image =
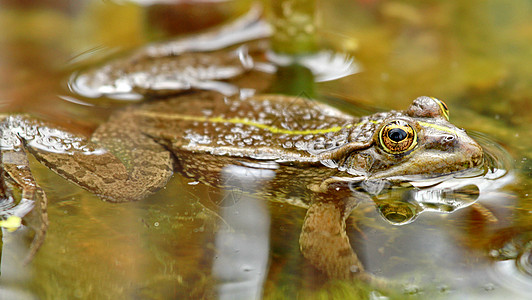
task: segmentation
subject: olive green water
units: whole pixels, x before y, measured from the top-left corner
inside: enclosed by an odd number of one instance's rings
[[[353,1],[337,0],[318,3],[321,22],[319,33],[322,43],[353,54],[362,72],[334,81],[317,84],[315,94],[350,100],[354,106],[342,106],[347,110],[359,111],[371,107],[386,109],[404,109],[416,96],[429,95],[445,100],[450,109],[452,122],[469,130],[484,133],[504,146],[512,157],[513,176],[506,185],[484,197],[483,205],[497,220],[492,220],[469,207],[451,214],[424,213],[412,224],[398,227],[385,222],[370,204],[361,205],[353,214],[348,225],[349,236],[369,271],[383,277],[413,284],[406,296],[400,289],[391,298],[459,298],[526,299],[532,288],[532,201],[530,196],[532,179],[532,62],[532,4],[528,1]],[[45,243],[29,266],[19,264],[27,242],[22,234],[5,232],[1,264],[0,291],[5,299],[164,299],[212,298],[219,294],[224,282],[216,281],[213,275],[220,249],[216,239],[231,226],[222,216],[225,206],[215,205],[220,192],[176,175],[164,190],[141,202],[120,204],[105,203],[33,161],[34,173],[48,195],[50,224]],[[214,4],[210,7],[184,7],[179,10],[198,17],[173,16],[170,23],[157,8],[149,9],[126,2],[117,3],[98,1],[47,1],[35,6],[5,0],[0,9],[0,26],[9,29],[0,36],[0,111],[5,112],[28,112],[59,123],[81,133],[90,133],[112,110],[125,104],[110,101],[81,105],[64,99],[80,99],[69,93],[66,83],[71,72],[119,49],[128,49],[163,37],[170,27],[174,33],[191,32],[226,20],[246,9],[243,3]],[[268,299],[318,298],[355,299],[369,297],[371,287],[351,282],[330,281],[311,266],[300,254],[298,241],[305,210],[277,203],[263,203],[269,222],[256,222],[269,230],[269,243],[263,244],[267,266],[257,278],[262,278],[256,293]]]

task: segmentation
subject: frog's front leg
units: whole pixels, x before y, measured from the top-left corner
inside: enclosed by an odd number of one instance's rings
[[[350,211],[346,212],[342,204],[335,201],[316,201],[310,205],[305,218],[300,238],[300,245],[303,255],[316,267],[332,278],[346,279],[365,273],[364,269],[356,254],[351,247],[345,229],[345,223]]]
[[[356,278],[375,285],[380,288],[386,288],[389,283],[385,280],[374,276],[366,272],[362,264],[357,255],[352,248],[346,232],[346,220],[359,201],[359,196],[351,194],[347,189],[341,190],[332,188],[326,193],[314,193],[311,203],[306,215],[300,237],[300,245],[303,255],[317,268],[332,278],[344,279]]]

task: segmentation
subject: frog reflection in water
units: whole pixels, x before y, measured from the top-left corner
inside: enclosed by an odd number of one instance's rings
[[[258,193],[271,200],[284,202],[308,208],[300,239],[302,254],[327,275],[337,278],[370,278],[350,245],[345,230],[345,221],[356,204],[356,196],[347,189],[337,188],[346,182],[383,179],[392,180],[407,175],[437,176],[480,166],[484,160],[481,147],[462,130],[449,123],[447,107],[442,101],[428,97],[418,97],[406,111],[394,111],[358,118],[344,113],[329,106],[304,99],[278,95],[260,95],[242,99],[236,97],[228,98],[213,92],[200,92],[129,107],[115,113],[88,138],[71,134],[51,125],[24,115],[7,115],[2,117],[2,159],[5,178],[22,188],[23,197],[33,200],[40,191],[30,172],[26,155],[30,153],[39,161],[62,176],[110,202],[138,201],[162,188],[175,171],[214,186],[223,186],[220,173],[226,165],[259,166],[262,161],[276,167],[276,177],[265,182]],[[317,111],[321,112],[318,116],[308,118]]]

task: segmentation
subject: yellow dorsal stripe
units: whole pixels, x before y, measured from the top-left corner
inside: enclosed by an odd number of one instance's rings
[[[207,118],[207,121],[217,123],[226,123],[241,124],[255,127],[267,130],[273,133],[284,134],[300,135],[313,134],[323,134],[333,132],[337,132],[345,128],[350,128],[355,125],[351,124],[343,127],[341,126],[336,126],[328,128],[322,129],[298,130],[294,130],[284,129],[260,123],[254,122],[248,119],[242,118],[236,118],[226,119],[219,117],[212,118]]]
[[[152,117],[190,121],[218,123],[224,123],[241,124],[255,127],[279,134],[301,135],[312,134],[322,134],[334,132],[337,132],[343,129],[347,129],[360,124],[349,124],[345,126],[338,126],[322,129],[296,130],[290,130],[255,122],[245,118],[232,118],[212,117],[196,116],[175,114],[154,112],[138,112],[137,115]]]

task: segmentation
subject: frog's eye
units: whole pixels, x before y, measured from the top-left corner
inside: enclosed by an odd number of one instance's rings
[[[443,101],[433,97],[431,97],[439,106],[443,115],[448,122],[449,120],[449,110],[447,106]]]
[[[381,147],[387,152],[393,154],[400,154],[408,151],[414,148],[417,144],[417,134],[413,127],[406,122],[401,120],[396,120],[388,123],[382,127],[379,133],[379,142]]]

